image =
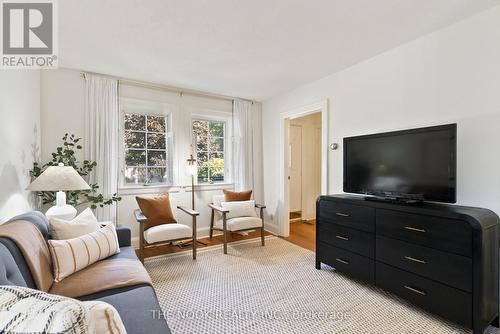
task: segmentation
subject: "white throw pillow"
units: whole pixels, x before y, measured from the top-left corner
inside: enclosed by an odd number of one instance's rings
[[[53,239],[59,240],[63,240],[75,238],[83,235],[97,231],[100,227],[95,216],[90,208],[87,208],[71,221],[68,221],[56,218],[51,218],[49,223],[50,227],[50,232]]]
[[[227,219],[238,217],[257,217],[257,214],[255,210],[255,200],[250,200],[248,201],[241,201],[221,202],[221,207],[230,211],[226,216]]]
[[[76,238],[65,240],[48,240],[48,244],[52,259],[53,265],[54,281],[59,282],[66,277],[100,260],[108,257],[120,252],[116,230],[114,224],[109,224],[93,232]]]
[[[115,308],[111,305],[105,302],[99,301],[84,301],[83,304],[89,309],[90,315],[93,318],[95,326],[95,334],[126,334],[126,330],[124,326],[121,318],[119,314]]]

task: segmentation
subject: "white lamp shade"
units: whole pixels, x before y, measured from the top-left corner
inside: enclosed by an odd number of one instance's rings
[[[27,190],[34,191],[63,191],[86,190],[92,189],[90,187],[72,166],[65,166],[59,163],[59,166],[50,166],[28,186]]]
[[[193,165],[188,165],[188,166],[187,170],[189,175],[192,176],[196,176],[197,174],[197,167],[194,163]]]

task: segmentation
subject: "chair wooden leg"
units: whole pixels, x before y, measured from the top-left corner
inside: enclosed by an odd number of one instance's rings
[[[193,237],[192,244],[193,250],[192,248],[193,254],[193,260],[197,259],[196,258],[197,246],[197,237],[196,220],[196,216],[193,216],[192,228],[193,230]]]
[[[264,219],[263,208],[261,208],[260,213],[260,217],[262,222],[261,231],[261,242],[262,246],[265,246],[265,242],[264,229]]]
[[[211,212],[210,229],[209,234],[209,238],[212,239],[213,235],[214,216],[214,209],[212,209]]]
[[[226,219],[226,215],[224,212],[223,217],[223,234],[224,250],[224,254],[227,254],[227,226]]]

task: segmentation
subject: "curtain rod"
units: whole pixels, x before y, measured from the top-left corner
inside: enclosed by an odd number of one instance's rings
[[[166,85],[150,83],[148,82],[129,79],[110,75],[87,71],[80,71],[80,75],[84,78],[86,74],[96,75],[109,78],[114,79],[125,85],[134,86],[144,88],[154,89],[162,91],[168,91],[170,92],[179,93],[181,96],[185,94],[195,96],[205,97],[217,99],[230,101],[237,100],[242,100],[254,103],[254,101],[247,99],[206,92],[188,89],[185,89]]]

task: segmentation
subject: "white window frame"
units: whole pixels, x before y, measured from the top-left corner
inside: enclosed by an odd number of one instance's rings
[[[225,112],[221,112],[210,110],[205,110],[202,112],[192,113],[190,124],[190,132],[193,154],[196,159],[197,157],[197,149],[193,132],[192,125],[194,121],[206,121],[223,122],[225,123],[224,146],[224,181],[219,181],[211,183],[207,182],[198,182],[198,176],[195,177],[195,183],[199,185],[216,185],[229,184],[233,183],[232,170],[232,114]]]
[[[173,113],[169,105],[167,104],[148,101],[122,98],[121,100],[119,132],[120,138],[119,154],[120,172],[119,181],[120,189],[137,188],[164,187],[172,187],[175,183],[176,178],[175,157],[175,147],[173,139]],[[125,145],[124,141],[125,129],[125,120],[124,116],[126,113],[137,114],[149,116],[159,116],[167,118],[166,123],[167,129],[166,133],[167,143],[167,165],[168,181],[164,183],[142,184],[125,183],[125,170],[126,166],[125,159]]]

